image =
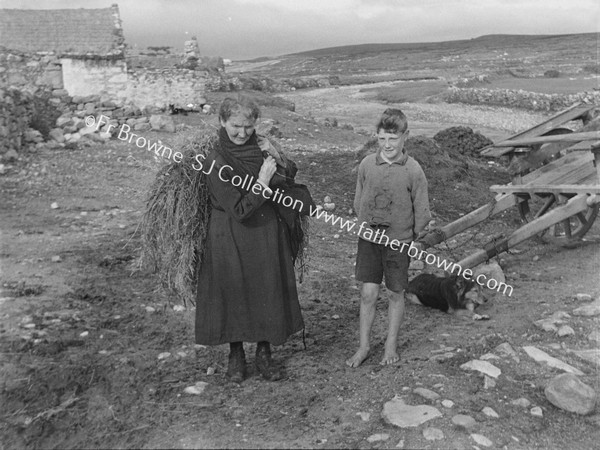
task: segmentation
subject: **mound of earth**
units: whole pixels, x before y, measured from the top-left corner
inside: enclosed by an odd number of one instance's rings
[[[478,160],[470,158],[467,154],[460,154],[454,149],[449,150],[441,145],[439,141],[421,135],[408,138],[405,147],[409,155],[413,157],[421,166],[428,180],[430,203],[435,215],[444,220],[454,220],[460,216],[488,202],[493,197],[489,190],[490,184],[505,184],[511,179],[505,169],[499,166],[490,166]],[[377,141],[373,138],[366,142],[356,153],[356,159],[353,171],[355,173],[358,165],[363,158],[377,149]],[[347,176],[339,180],[342,185],[346,184],[347,191],[354,192],[354,178],[350,183]],[[337,164],[339,168],[341,159],[338,155]]]
[[[445,129],[437,133],[433,139],[444,149],[452,155],[459,155],[478,156],[478,151],[484,147],[494,144],[491,140],[479,133],[473,131],[470,127],[462,126],[458,126]]]

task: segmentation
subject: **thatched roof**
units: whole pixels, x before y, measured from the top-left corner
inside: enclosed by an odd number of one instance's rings
[[[61,56],[84,57],[123,57],[124,42],[119,14],[118,5],[114,4],[110,8],[94,9],[29,10],[13,9],[0,9],[0,46],[6,49],[23,53],[49,52]]]

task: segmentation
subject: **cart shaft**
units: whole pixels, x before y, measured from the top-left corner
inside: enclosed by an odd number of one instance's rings
[[[500,240],[491,242],[484,248],[458,262],[462,269],[472,268],[513,247],[521,242],[570,217],[584,211],[588,208],[588,195],[584,194],[579,194],[570,199],[566,204],[560,206],[524,225],[515,231],[507,238]]]
[[[429,233],[421,239],[426,245],[431,246],[435,245],[495,215],[517,204],[519,200],[513,194],[498,194],[494,200],[464,216],[457,220],[450,223],[439,229]]]

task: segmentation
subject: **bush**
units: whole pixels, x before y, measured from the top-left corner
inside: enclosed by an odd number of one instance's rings
[[[596,74],[600,74],[600,65],[598,64],[594,64],[596,65],[587,65],[582,68],[584,71],[589,73]]]
[[[560,77],[560,73],[558,70],[554,69],[551,69],[544,72],[544,77],[549,78],[558,78]]]

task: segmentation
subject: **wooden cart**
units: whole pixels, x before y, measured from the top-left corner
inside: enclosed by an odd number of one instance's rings
[[[560,126],[575,120],[580,120],[585,124],[589,121],[596,106],[576,104],[534,127],[481,150],[481,155],[498,158],[503,157],[511,159],[509,169],[514,174],[511,184],[490,186],[490,190],[496,193],[494,200],[459,219],[429,233],[421,240],[427,246],[435,245],[513,206],[517,207],[524,223],[508,237],[494,240],[457,263],[464,269],[471,268],[505,251],[532,236],[543,234],[546,239],[567,243],[580,239],[589,230],[598,214],[600,203],[600,131],[574,132]]]

